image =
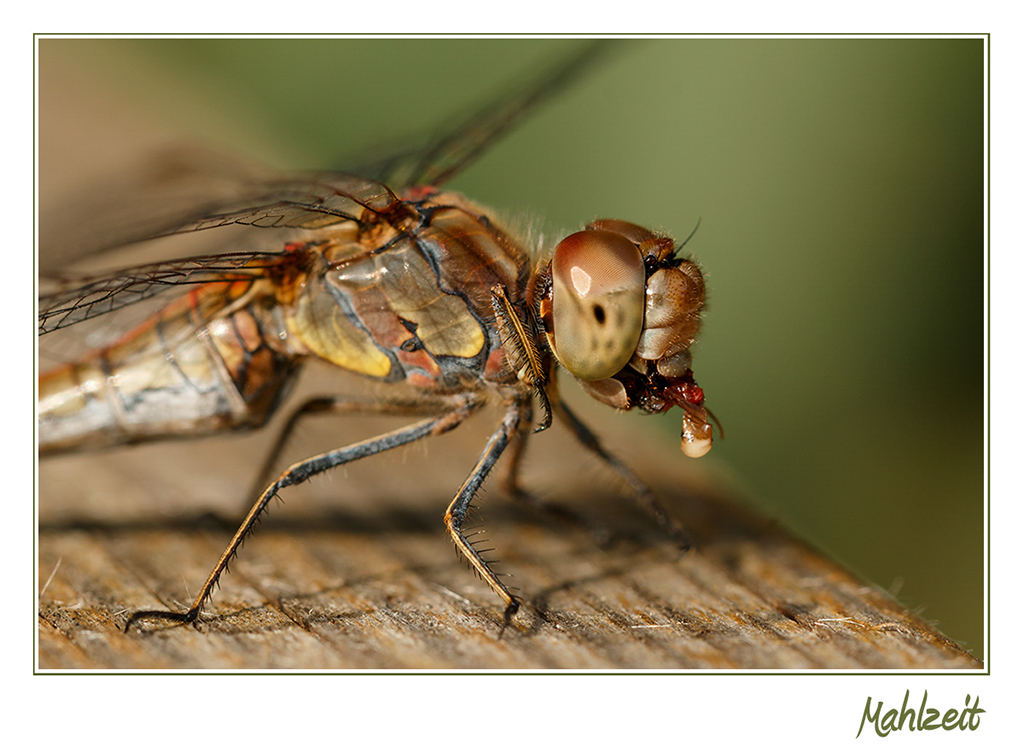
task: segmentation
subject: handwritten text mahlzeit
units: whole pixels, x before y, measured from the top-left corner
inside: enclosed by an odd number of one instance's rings
[[[924,693],[918,709],[908,708],[910,692],[908,689],[904,697],[901,710],[893,708],[883,713],[883,703],[879,700],[872,711],[873,699],[868,696],[857,737],[859,737],[866,721],[873,723],[876,734],[882,738],[894,731],[908,730],[912,731],[951,730],[976,730],[980,724],[980,714],[987,712],[979,706],[979,697],[975,696],[973,706],[971,706],[971,695],[967,695],[962,709],[951,708],[942,713],[938,709],[929,707],[927,703],[928,693]]]

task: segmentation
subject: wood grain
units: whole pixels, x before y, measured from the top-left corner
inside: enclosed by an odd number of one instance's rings
[[[38,669],[46,670],[105,669],[336,669],[646,670],[651,669],[980,669],[982,664],[878,589],[863,582],[743,505],[712,464],[683,460],[648,423],[611,416],[609,441],[652,483],[671,512],[691,532],[695,547],[681,555],[658,528],[630,504],[614,478],[556,428],[536,438],[527,455],[526,484],[557,509],[543,511],[506,499],[493,478],[479,500],[479,517],[498,558],[526,603],[503,635],[499,599],[458,560],[440,521],[446,505],[482,446],[492,414],[423,448],[407,449],[289,491],[231,568],[199,628],[150,624],[126,634],[122,630],[131,610],[186,606],[232,533],[266,438],[237,437],[168,444],[46,461],[40,465]],[[302,431],[301,445],[337,444],[337,421],[318,420]],[[394,425],[377,420],[359,422],[362,431]]]

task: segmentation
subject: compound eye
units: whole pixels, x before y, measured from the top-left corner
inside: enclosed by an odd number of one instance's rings
[[[636,245],[621,234],[604,230],[585,230],[566,237],[556,247],[552,264],[552,307],[555,355],[566,369],[580,380],[595,381],[613,376],[629,362],[636,349],[643,326],[646,276],[643,261]]]

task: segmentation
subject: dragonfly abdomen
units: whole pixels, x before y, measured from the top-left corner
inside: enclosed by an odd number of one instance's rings
[[[152,439],[257,427],[265,422],[282,397],[300,359],[278,347],[272,338],[265,335],[268,310],[252,290],[252,282],[206,284],[179,298],[113,344],[92,353],[84,359],[44,373],[39,380],[39,447],[42,454],[138,442]]]

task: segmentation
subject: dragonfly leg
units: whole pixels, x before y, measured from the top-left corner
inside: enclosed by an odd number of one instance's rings
[[[275,441],[265,458],[246,499],[256,498],[270,481],[275,467],[289,439],[300,421],[308,417],[323,414],[365,414],[399,416],[421,416],[436,415],[442,412],[457,409],[459,403],[458,399],[445,400],[393,401],[371,401],[340,395],[327,395],[310,398],[294,409],[278,433]]]
[[[521,426],[511,439],[506,454],[508,459],[500,483],[502,490],[514,501],[536,512],[549,517],[560,523],[567,523],[588,529],[599,541],[606,541],[611,538],[609,531],[564,505],[546,500],[522,486],[520,482],[520,470],[527,445],[534,431],[527,427]],[[531,411],[527,410],[523,417],[524,423],[529,423]]]
[[[520,415],[521,419],[521,425],[510,438],[507,449],[505,469],[499,481],[501,487],[504,492],[517,501],[532,501],[532,495],[523,489],[520,483],[520,472],[522,461],[529,438],[532,432],[528,426],[532,418],[532,408],[527,402],[524,406]]]
[[[460,406],[440,416],[425,420],[378,436],[374,438],[315,456],[291,466],[263,491],[244,519],[200,590],[188,611],[182,612],[154,610],[138,611],[132,614],[125,627],[126,633],[134,623],[144,619],[162,619],[180,622],[194,623],[199,617],[203,607],[232,559],[236,556],[241,545],[253,531],[270,501],[276,497],[281,489],[301,483],[309,478],[341,465],[404,445],[426,437],[439,435],[453,429],[481,406],[482,402],[474,397],[464,398]]]
[[[521,601],[500,581],[498,576],[491,568],[492,562],[485,560],[473,544],[463,529],[465,518],[475,495],[503,452],[515,438],[526,412],[530,409],[525,401],[517,400],[510,405],[500,426],[491,436],[477,463],[449,506],[444,517],[444,521],[459,553],[465,558],[478,574],[505,603],[503,632],[518,609]]]
[[[669,534],[682,551],[687,551],[692,545],[690,538],[683,528],[666,512],[651,489],[627,466],[603,447],[597,437],[568,407],[560,398],[551,403],[556,416],[565,423],[579,442],[601,459],[619,475],[631,489],[633,498],[642,509],[654,518],[657,523]]]

